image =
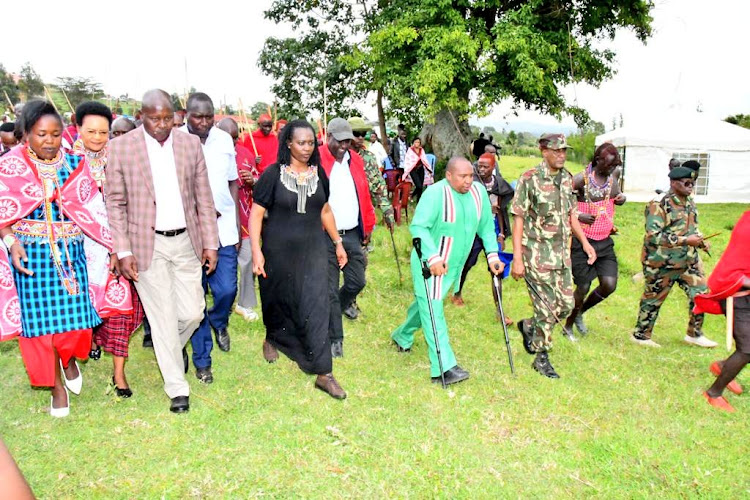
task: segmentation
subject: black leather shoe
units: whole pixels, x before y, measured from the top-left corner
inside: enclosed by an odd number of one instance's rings
[[[548,358],[548,354],[545,352],[538,352],[532,364],[532,366],[536,371],[545,376],[552,379],[556,379],[560,378],[551,364]]]
[[[129,388],[121,389],[117,386],[113,375],[112,382],[112,384],[114,387],[116,395],[121,398],[128,398],[132,397],[132,390]]]
[[[574,323],[578,331],[581,335],[585,335],[588,333],[588,329],[585,324],[583,320],[582,314],[578,314],[575,318]]]
[[[99,360],[101,357],[101,350],[100,346],[96,346],[96,348],[90,350],[88,357],[93,360]]]
[[[201,382],[205,384],[211,384],[213,381],[213,377],[211,367],[207,367],[205,368],[196,369],[196,378]]]
[[[404,348],[399,345],[394,339],[392,342],[396,349],[399,353],[409,353],[411,352],[411,348]]]
[[[170,411],[174,413],[185,413],[189,411],[189,396],[178,396],[171,399]]]
[[[152,338],[150,333],[148,334],[144,334],[142,345],[145,348],[153,348],[153,343]]]
[[[184,371],[187,375],[189,367],[189,363],[188,356],[186,348],[182,348],[182,352],[184,367]]]
[[[522,320],[517,323],[517,327],[519,331],[522,335],[523,344],[524,348],[528,354],[535,354],[535,353],[532,347],[532,343],[531,332],[529,332],[525,325],[526,320]]]
[[[331,341],[331,353],[333,358],[342,358],[344,357],[343,350],[343,340],[334,340],[336,341]]]
[[[445,382],[446,386],[449,385],[461,382],[469,378],[469,373],[458,365],[445,372],[444,373]],[[433,383],[441,383],[441,376],[433,377],[431,379]]]
[[[219,348],[221,350],[224,352],[230,352],[230,338],[228,332],[226,328],[222,329],[216,330],[216,341]]]
[[[343,314],[345,317],[351,320],[355,320],[359,317],[359,312],[354,303],[352,303],[352,304],[345,309],[344,308]]]

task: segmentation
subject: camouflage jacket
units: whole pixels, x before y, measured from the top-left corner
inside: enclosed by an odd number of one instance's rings
[[[522,239],[524,263],[538,272],[571,267],[570,254],[571,232],[570,217],[577,216],[576,200],[573,193],[572,175],[564,168],[556,174],[543,162],[536,167],[522,174],[518,182],[511,207],[511,213],[524,219]]]
[[[670,190],[661,197],[648,203],[645,209],[645,233],[642,255],[642,264],[654,268],[684,269],[699,259],[697,248],[689,246],[686,241],[689,236],[695,234],[700,234],[698,227],[698,216],[694,200],[690,196],[684,203]]]
[[[386,185],[378,166],[377,161],[373,153],[366,149],[357,152],[364,159],[364,167],[368,182],[370,192],[373,204],[379,206],[385,217],[387,212],[392,219],[392,213],[393,211],[390,200],[388,199]]]

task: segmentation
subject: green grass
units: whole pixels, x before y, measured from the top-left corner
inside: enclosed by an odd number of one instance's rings
[[[364,315],[358,322],[345,321],[345,359],[335,361],[335,373],[350,397],[341,403],[312,388],[313,380],[285,358],[270,366],[261,359],[262,325],[231,319],[232,352],[214,351],[214,385],[199,385],[190,369],[192,411],[182,416],[170,415],[152,350],[142,349],[140,331],[132,338],[128,375],[135,397],[125,401],[104,393],[112,371],[109,357],[85,364],[83,394],[72,397],[71,417],[57,421],[48,416],[49,392],[30,389],[15,341],[0,344],[0,433],[40,498],[311,497],[607,498],[736,498],[750,495],[747,434],[748,397],[728,395],[738,414],[723,414],[707,405],[700,394],[712,381],[708,363],[726,354],[723,349],[703,350],[682,344],[687,318],[685,295],[676,287],[662,309],[653,337],[664,346],[659,351],[634,345],[627,339],[635,322],[642,285],[630,279],[639,270],[643,204],[632,203],[618,209],[620,282],[615,294],[585,317],[592,332],[575,345],[556,334],[552,359],[562,379],[546,380],[530,369],[531,357],[524,353],[517,330],[510,331],[518,376],[510,376],[501,327],[495,320],[489,279],[480,265],[471,272],[464,294],[466,307],[445,304],[452,342],[460,364],[471,372],[471,379],[446,391],[430,383],[424,339],[418,334],[412,354],[397,354],[391,347],[388,334],[402,321],[413,292],[406,263],[410,240],[405,226],[398,229],[396,237],[405,282],[399,283],[387,232],[378,229],[368,271],[369,284],[359,300]],[[704,233],[723,232],[713,240],[713,256],[704,260],[710,271],[727,242],[732,226],[746,207],[739,205],[699,206]],[[530,314],[530,302],[522,283],[506,280],[506,312],[517,320]],[[723,317],[707,317],[706,334],[723,344]]]
[[[522,173],[538,165],[541,161],[540,157],[501,156],[499,165],[501,173],[508,182],[518,179]],[[579,163],[568,161],[565,166],[571,173],[575,174],[583,170],[584,166]]]

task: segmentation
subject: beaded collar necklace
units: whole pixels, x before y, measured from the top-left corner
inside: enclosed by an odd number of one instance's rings
[[[290,191],[297,194],[297,213],[303,214],[306,213],[306,206],[307,198],[316,192],[319,178],[317,172],[317,167],[309,166],[304,172],[295,172],[290,165],[283,165],[280,169],[280,179],[283,185]]]

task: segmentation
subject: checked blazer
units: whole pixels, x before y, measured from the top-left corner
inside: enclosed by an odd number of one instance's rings
[[[112,140],[109,147],[105,189],[105,197],[113,243],[113,253],[129,251],[134,255],[139,271],[146,271],[149,267],[153,256],[155,233],[156,207],[153,180],[145,139],[143,126]],[[199,261],[204,249],[219,249],[217,217],[207,173],[206,165],[199,138],[178,130],[171,130],[175,163],[189,237]]]

